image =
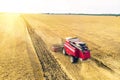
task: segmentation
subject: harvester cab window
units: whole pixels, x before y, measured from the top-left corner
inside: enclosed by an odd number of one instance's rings
[[[83,51],[86,50],[88,50],[88,46],[87,48],[86,44],[80,44],[81,47]]]
[[[84,50],[88,50],[88,48],[85,43],[77,43],[76,45],[84,51]]]

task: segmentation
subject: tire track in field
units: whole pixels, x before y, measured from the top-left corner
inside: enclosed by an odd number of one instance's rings
[[[25,20],[27,27],[28,31],[30,35],[33,45],[36,51],[36,53],[38,56],[40,63],[42,66],[43,71],[45,79],[46,80],[70,80],[63,70],[61,68],[57,61],[55,60],[54,56],[52,56],[50,52],[49,52],[45,43],[41,38],[41,37],[37,35],[27,22]]]

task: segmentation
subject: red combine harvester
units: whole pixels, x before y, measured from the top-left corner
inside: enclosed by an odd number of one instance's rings
[[[70,55],[71,57],[71,62],[73,63],[77,61],[79,59],[82,61],[90,58],[90,51],[84,42],[82,42],[77,38],[66,38],[66,40],[63,47],[63,54],[66,55]]]

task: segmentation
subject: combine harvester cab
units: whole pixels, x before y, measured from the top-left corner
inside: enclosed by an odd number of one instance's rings
[[[84,42],[82,42],[77,38],[66,38],[66,40],[63,47],[63,54],[66,55],[70,55],[71,57],[71,59],[70,59],[73,64],[75,62],[79,59],[82,61],[90,58],[90,51]]]

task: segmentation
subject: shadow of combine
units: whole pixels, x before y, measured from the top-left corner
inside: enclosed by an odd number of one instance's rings
[[[95,62],[98,66],[103,68],[112,72],[114,72],[111,68],[106,65],[101,61],[100,61],[97,59],[93,57],[91,57],[91,60]]]

